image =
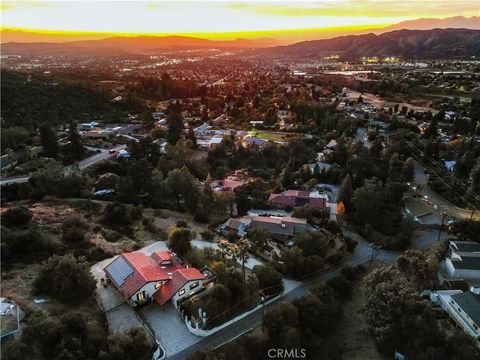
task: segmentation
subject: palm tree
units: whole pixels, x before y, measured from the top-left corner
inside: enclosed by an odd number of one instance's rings
[[[228,254],[228,251],[230,243],[227,240],[223,239],[224,240],[220,240],[218,244],[218,251],[221,255],[224,262],[225,262],[226,255]]]
[[[245,287],[246,280],[245,277],[245,264],[248,260],[250,256],[249,253],[249,249],[251,248],[252,244],[248,239],[242,238],[237,242],[238,256],[238,257],[241,261],[242,265],[243,285]]]

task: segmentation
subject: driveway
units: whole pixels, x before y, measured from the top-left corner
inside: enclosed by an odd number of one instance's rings
[[[119,292],[110,284],[105,287],[101,284],[100,279],[105,277],[104,268],[117,257],[113,257],[102,261],[96,264],[91,267],[91,272],[93,276],[97,281],[96,298],[105,314],[107,321],[110,330],[114,331],[123,332],[139,326],[143,326],[141,320],[135,312],[125,301]]]
[[[162,307],[156,303],[152,303],[140,309],[139,311],[151,329],[158,342],[161,344],[166,353],[167,357],[175,354],[193,345],[202,339],[194,335],[189,332],[177,309],[170,303]]]

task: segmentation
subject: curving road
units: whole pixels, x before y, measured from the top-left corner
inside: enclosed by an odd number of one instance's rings
[[[425,173],[425,167],[416,160],[414,160],[414,182],[419,185],[421,185],[420,188],[422,195],[426,196],[431,200],[433,204],[437,205],[439,209],[445,209],[449,212],[447,213],[457,219],[470,219],[472,216],[472,210],[468,209],[460,208],[450,202],[438,194],[428,186],[428,179]],[[473,219],[480,220],[480,211],[475,211],[473,215]]]
[[[96,150],[102,151],[87,158],[80,161],[75,165],[69,165],[64,167],[65,174],[67,175],[73,172],[76,168],[82,170],[97,163],[111,158],[116,156],[120,150],[124,150],[126,147],[126,145],[120,145],[113,148],[115,152],[110,154],[109,150],[90,148]],[[25,175],[23,176],[4,178],[0,179],[0,185],[6,185],[14,183],[23,183],[28,181],[31,175]]]
[[[290,301],[304,296],[308,294],[310,290],[316,287],[320,284],[336,276],[347,266],[353,267],[368,263],[372,256],[372,248],[370,243],[359,234],[348,230],[342,230],[343,234],[358,242],[353,255],[342,265],[326,273],[313,277],[285,294],[278,300],[265,306],[264,310],[269,310],[273,308],[281,301]],[[168,357],[167,360],[183,360],[195,352],[201,350],[216,349],[230,342],[260,326],[262,322],[262,308],[253,313],[210,336],[204,338],[198,342],[176,354]],[[438,232],[425,231],[420,233],[418,239],[412,244],[411,248],[419,250],[431,245],[437,240]],[[398,251],[380,250],[375,257],[376,260],[392,263],[396,263],[397,258],[403,253]],[[446,233],[442,233],[441,239],[444,239],[450,236]]]

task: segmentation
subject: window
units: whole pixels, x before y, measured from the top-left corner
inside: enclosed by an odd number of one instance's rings
[[[155,284],[154,288],[156,289],[160,288],[162,284],[160,283],[156,283],[158,284]]]
[[[196,282],[190,285],[190,289],[193,289],[199,286],[199,281]]]
[[[140,301],[144,300],[145,298],[145,291],[143,291],[137,294],[137,300]]]
[[[181,289],[178,293],[179,296],[181,296],[185,294],[185,289]]]

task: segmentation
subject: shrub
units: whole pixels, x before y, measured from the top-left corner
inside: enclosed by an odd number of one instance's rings
[[[187,228],[188,226],[187,222],[184,220],[180,220],[176,223],[176,227],[179,228]]]
[[[128,225],[131,223],[132,219],[131,215],[127,208],[127,206],[123,204],[118,202],[109,203],[106,207],[103,213],[103,221],[108,224],[113,225],[121,225],[119,226]]]
[[[18,207],[14,207],[10,208],[3,214],[2,213],[1,219],[3,224],[10,227],[14,227],[28,224],[32,220],[33,214],[28,208],[21,206]]]
[[[203,230],[205,231],[201,231],[200,234],[203,240],[210,241],[212,241],[213,240],[215,235],[214,234],[212,231],[208,230]]]
[[[63,240],[68,243],[77,243],[84,242],[85,240],[85,235],[84,230],[78,227],[70,227],[68,228],[64,228],[63,235]]]
[[[206,223],[210,220],[205,212],[206,211],[201,210],[197,210],[194,215],[194,217],[193,219],[197,222],[202,223]]]

